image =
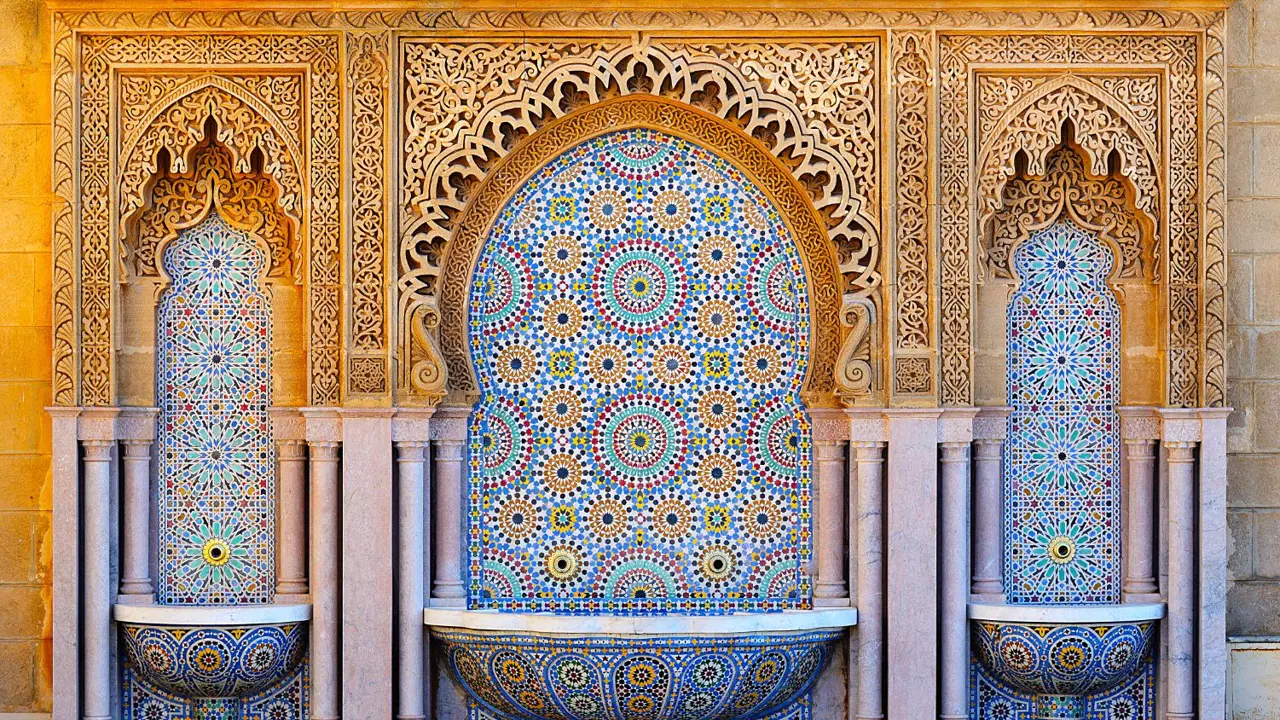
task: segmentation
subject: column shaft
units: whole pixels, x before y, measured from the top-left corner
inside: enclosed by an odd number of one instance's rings
[[[1168,478],[1168,581],[1167,604],[1169,672],[1167,697],[1168,717],[1172,720],[1189,720],[1195,717],[1195,651],[1196,589],[1195,544],[1194,442],[1170,442],[1165,444],[1167,451]]]
[[[975,441],[974,451],[973,506],[974,539],[973,572],[971,592],[985,601],[1003,602],[1002,567],[1002,516],[1003,506],[1002,477],[1003,440],[982,439]]]
[[[424,551],[425,479],[425,442],[404,441],[396,443],[398,471],[399,544],[398,553],[398,662],[399,692],[397,714],[398,720],[417,720],[425,717],[424,698],[424,627],[423,623],[424,593],[423,557]]]
[[[307,504],[305,443],[299,440],[277,441],[278,485],[277,561],[277,593],[285,595],[302,595],[308,593],[307,568],[307,537],[306,510]]]
[[[338,555],[339,551],[338,484],[338,443],[333,441],[314,441],[309,443],[311,484],[310,503],[310,580],[313,611],[311,632],[312,717],[316,720],[334,720],[338,717],[339,681]]]
[[[1155,464],[1154,441],[1145,439],[1126,440],[1128,472],[1128,522],[1124,548],[1125,552],[1126,570],[1122,591],[1127,598],[1133,595],[1148,595],[1142,600],[1154,600],[1158,590],[1154,575],[1154,484]]]
[[[817,578],[814,604],[820,606],[847,605],[848,592],[844,575],[844,550],[845,544],[844,519],[846,512],[844,485],[845,472],[844,449],[845,442],[817,442],[815,449],[818,486],[817,499]]]
[[[969,549],[969,442],[947,442],[942,444],[941,513],[940,545],[942,552],[940,599],[941,627],[941,718],[962,719],[967,717],[967,684],[969,664],[967,609],[970,576]]]
[[[461,605],[466,593],[462,577],[465,548],[465,522],[463,490],[464,482],[464,441],[460,439],[436,439],[434,450],[435,461],[434,492],[435,569],[432,597],[445,600],[441,605]]]
[[[858,663],[856,719],[861,720],[881,720],[884,716],[883,693],[884,635],[883,496],[883,442],[855,442],[854,446],[856,455],[857,500],[856,505],[857,519],[856,528],[858,549],[857,566],[857,605],[859,621],[856,631]]]
[[[114,441],[84,440],[84,488],[83,492],[84,528],[83,686],[84,692],[82,713],[85,720],[107,720],[112,717],[112,695],[113,677],[111,663],[113,638],[110,619],[113,596],[110,580],[111,548],[111,460]]]
[[[150,577],[151,535],[150,528],[151,506],[150,457],[151,440],[124,440],[123,445],[123,473],[124,477],[123,508],[124,526],[122,536],[122,547],[120,590],[121,596],[136,596],[142,598],[152,595],[154,588]]]

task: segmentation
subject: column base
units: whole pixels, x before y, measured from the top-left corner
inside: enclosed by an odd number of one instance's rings
[[[309,586],[306,580],[283,580],[278,583],[276,591],[276,595],[306,595],[309,591]]]

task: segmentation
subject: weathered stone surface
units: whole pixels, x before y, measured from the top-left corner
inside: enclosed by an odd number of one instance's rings
[[[1280,635],[1280,583],[1272,581],[1238,581],[1232,585],[1228,593],[1228,604],[1229,610],[1227,624],[1228,635]]]
[[[1280,507],[1280,457],[1260,454],[1230,456],[1228,460],[1228,506],[1234,509],[1264,507]]]
[[[1228,573],[1231,580],[1248,579],[1253,576],[1253,513],[1248,511],[1230,511],[1228,515],[1229,545]]]

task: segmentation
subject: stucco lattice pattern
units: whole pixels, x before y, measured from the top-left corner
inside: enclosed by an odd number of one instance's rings
[[[822,630],[783,636],[774,635],[713,637],[681,636],[638,638],[608,637],[550,638],[543,636],[441,632],[446,660],[473,696],[484,700],[472,717],[514,719],[560,715],[573,718],[711,720],[743,719],[808,720],[808,701],[804,699],[844,633],[839,630]]]
[[[808,605],[809,580],[802,570],[810,555],[810,427],[798,394],[806,370],[809,318],[803,268],[786,227],[772,202],[724,160],[686,141],[651,130],[626,130],[588,140],[550,163],[519,190],[502,211],[479,259],[470,299],[472,357],[484,392],[471,427],[470,593],[472,606],[582,613],[714,613],[735,610],[780,610]]]
[[[1119,308],[1105,281],[1115,260],[1110,250],[1093,236],[1069,223],[1058,223],[1034,235],[1014,252],[1014,270],[1022,282],[1010,302],[1007,325],[1009,402],[1013,407],[1004,459],[1006,594],[1014,603],[1114,603],[1119,601],[1119,425],[1115,409],[1119,395]]]
[[[158,600],[163,604],[268,603],[274,584],[275,463],[268,412],[270,404],[270,313],[268,297],[257,285],[268,258],[247,234],[231,228],[215,213],[198,225],[182,232],[165,253],[164,266],[173,283],[162,299],[158,313],[158,370],[160,485],[159,499],[160,549]]]

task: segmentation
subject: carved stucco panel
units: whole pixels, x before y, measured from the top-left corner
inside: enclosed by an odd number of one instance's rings
[[[409,40],[402,47],[405,74],[398,298],[400,388],[408,394],[429,396],[423,382],[440,383],[429,359],[439,351],[446,357],[450,390],[471,394],[475,389],[462,349],[446,338],[434,349],[441,263],[462,212],[495,163],[546,123],[587,105],[628,94],[656,94],[731,120],[788,166],[817,208],[838,258],[842,293],[848,303],[870,296],[879,285],[878,45],[873,41],[750,43],[728,40],[603,39],[533,42],[442,42]],[[840,325],[835,312],[818,322]]]
[[[280,118],[307,112],[306,133],[297,143],[306,157],[297,164],[307,168],[307,196],[302,226],[308,238],[309,344],[310,400],[313,405],[336,404],[340,399],[340,221],[341,136],[337,38],[331,35],[269,34],[154,34],[85,34],[80,36],[79,136],[80,320],[80,403],[87,405],[108,405],[114,401],[112,354],[112,305],[113,261],[122,216],[110,198],[141,197],[145,183],[140,173],[123,174],[115,164],[110,129],[121,124],[118,79],[132,67],[146,67],[178,74],[191,71],[212,75],[224,65],[234,74],[245,73],[245,66],[257,66],[270,75],[282,65],[307,67],[307,88],[292,110],[277,113],[265,125],[277,139],[288,136],[290,122]],[[271,154],[283,155],[256,130],[245,135],[259,140],[228,139],[227,145],[238,151],[243,162],[254,147],[262,149],[271,163]],[[232,129],[240,122],[224,118],[219,128]],[[65,351],[57,349],[54,356],[59,359]],[[173,142],[186,143],[173,133]]]

